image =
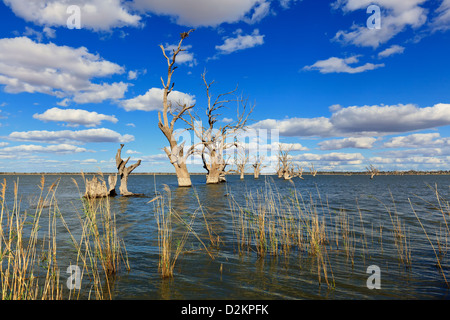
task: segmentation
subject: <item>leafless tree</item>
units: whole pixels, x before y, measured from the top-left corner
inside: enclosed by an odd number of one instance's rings
[[[283,178],[286,180],[288,180],[292,178],[293,168],[291,162],[290,152],[291,148],[283,147],[280,144],[279,148],[278,157],[277,174],[279,178]]]
[[[290,180],[295,177],[299,177],[300,179],[304,179],[302,176],[304,169],[299,165],[292,162],[292,157],[290,156],[290,152],[293,146],[286,145],[288,146],[283,146],[279,145],[278,161],[277,170],[277,174],[279,178],[283,178],[285,180]]]
[[[235,164],[237,168],[236,173],[237,171],[240,175],[240,179],[242,180],[244,179],[245,171],[246,166],[249,160],[249,156],[245,153],[245,149],[242,153],[241,151],[236,158],[236,162]]]
[[[226,156],[227,150],[238,146],[238,142],[234,138],[240,131],[245,130],[249,117],[253,110],[253,106],[249,109],[247,102],[244,98],[234,96],[237,89],[224,93],[220,94],[213,98],[211,91],[211,87],[215,81],[209,82],[206,79],[206,72],[201,75],[206,91],[207,100],[206,115],[207,120],[205,124],[192,112],[188,113],[190,117],[180,117],[195,134],[200,141],[203,166],[207,172],[206,184],[216,184],[225,181],[225,176],[230,170],[226,170],[228,163]],[[220,111],[232,102],[237,103],[237,120],[217,127],[219,121]]]
[[[112,197],[116,196],[115,186],[117,179],[117,174],[113,175],[109,175],[108,179],[109,189],[107,186],[102,175],[99,180],[97,176],[93,176],[92,179],[85,178],[85,192],[84,197],[90,199],[106,197],[110,196]],[[84,174],[83,177],[84,179]]]
[[[128,167],[126,167],[127,164],[130,159],[130,157],[129,157],[124,161],[121,157],[121,152],[124,146],[124,144],[120,144],[120,148],[117,150],[116,157],[116,167],[117,167],[120,178],[120,185],[119,190],[121,195],[124,196],[130,196],[134,195],[134,194],[128,191],[127,186],[128,178],[129,174],[141,164],[141,160],[139,160],[134,164]]]
[[[254,178],[257,179],[258,179],[262,169],[265,167],[268,167],[265,165],[263,165],[264,157],[256,157],[254,162],[252,165],[254,169]]]
[[[294,176],[297,177],[298,177],[303,180],[304,178],[302,176],[304,170],[303,167],[300,166],[296,164],[295,167]]]
[[[379,171],[376,167],[371,164],[370,165],[366,167],[366,169],[369,175],[370,175],[370,179],[373,179],[374,177],[374,176],[378,175]]]
[[[286,169],[283,172],[283,176],[282,176],[284,180],[290,180],[295,177],[299,177],[301,179],[305,179],[302,177],[303,171],[303,167],[301,167],[297,164],[295,164],[291,162],[290,161],[287,165]]]
[[[313,163],[311,163],[310,166],[310,171],[312,176],[315,177],[317,174],[318,170],[316,169],[315,168]]]
[[[158,126],[169,142],[169,147],[165,147],[164,150],[175,169],[178,181],[178,185],[184,187],[192,186],[189,172],[186,165],[187,159],[190,156],[195,153],[195,145],[190,146],[188,150],[184,150],[184,142],[179,145],[174,134],[175,124],[181,117],[192,109],[196,105],[178,104],[178,106],[172,106],[168,98],[174,87],[174,83],[172,83],[172,78],[174,71],[178,68],[175,65],[177,55],[186,50],[181,48],[183,40],[186,39],[193,30],[190,30],[181,34],[181,38],[177,48],[173,50],[171,58],[166,53],[164,46],[160,45],[164,56],[167,60],[168,68],[167,80],[161,79],[164,90],[163,93],[163,108],[162,112],[158,112]]]

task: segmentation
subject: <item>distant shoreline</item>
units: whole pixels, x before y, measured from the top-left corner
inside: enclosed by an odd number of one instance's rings
[[[408,171],[391,171],[379,172],[377,175],[381,176],[386,175],[450,175],[450,171],[420,171],[410,170]],[[81,175],[81,172],[0,172],[0,176],[3,175]],[[317,175],[344,175],[348,176],[355,175],[370,175],[366,172],[342,172],[338,171],[332,172],[333,171],[327,172],[317,172]],[[146,172],[142,173],[133,173],[130,175],[175,175],[175,173],[154,172]],[[97,175],[101,174],[105,176],[112,175],[117,173],[112,173],[104,172],[106,173],[92,172],[84,172],[83,175]],[[271,176],[276,175],[276,173],[261,173],[260,176]],[[197,175],[206,175],[206,173],[189,173],[194,176]],[[312,174],[308,172],[304,172],[303,175],[305,176],[309,176]],[[244,175],[253,175],[253,173],[249,172]],[[228,175],[240,175],[235,173],[231,173]]]

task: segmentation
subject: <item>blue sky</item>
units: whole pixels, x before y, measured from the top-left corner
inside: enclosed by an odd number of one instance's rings
[[[0,171],[33,172],[115,171],[114,156],[120,143],[125,143],[124,154],[143,161],[135,172],[173,172],[162,149],[167,143],[157,126],[157,112],[161,107],[161,77],[166,77],[167,66],[159,45],[168,49],[179,42],[179,34],[192,28],[196,29],[184,43],[186,50],[180,58],[174,79],[177,98],[195,100],[197,113],[204,114],[205,96],[201,75],[206,69],[208,80],[214,80],[213,93],[217,94],[237,88],[255,105],[251,125],[255,129],[278,130],[280,142],[294,145],[293,160],[306,168],[311,162],[320,170],[364,170],[370,163],[384,170],[448,170],[450,158],[450,0],[412,0],[394,1],[338,0],[329,2],[308,0],[131,0],[70,0],[2,0],[0,4]],[[66,23],[72,12],[66,13],[71,4],[80,7],[81,29],[70,29]],[[368,28],[367,22],[373,13],[366,10],[371,4],[380,7],[380,29]],[[223,118],[236,119],[235,107],[231,106],[223,113]],[[192,164],[191,172],[202,172],[201,166]]]

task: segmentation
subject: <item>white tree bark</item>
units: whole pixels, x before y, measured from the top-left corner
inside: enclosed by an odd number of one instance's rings
[[[175,65],[177,55],[186,49],[182,49],[182,43],[184,39],[186,39],[193,30],[182,33],[177,49],[172,51],[173,55],[170,59],[166,54],[165,49],[162,45],[160,47],[167,61],[168,67],[168,74],[166,82],[161,78],[164,89],[163,98],[163,108],[162,112],[158,112],[158,126],[169,142],[169,147],[165,147],[164,150],[175,169],[179,187],[189,187],[192,185],[189,173],[186,164],[187,158],[194,153],[195,149],[192,145],[189,150],[185,155],[184,150],[184,144],[178,145],[178,143],[174,136],[174,127],[175,123],[178,119],[182,119],[183,114],[184,114],[194,107],[194,105],[180,105],[176,111],[168,100],[168,95],[172,92],[174,85],[172,82],[172,77],[174,72],[177,67]],[[172,117],[169,123],[169,114]]]
[[[120,185],[119,190],[121,195],[124,196],[130,196],[134,195],[133,193],[129,192],[127,188],[128,178],[129,174],[137,167],[141,164],[141,160],[138,160],[138,162],[128,167],[126,167],[126,165],[130,159],[130,157],[129,157],[124,161],[121,157],[121,153],[122,149],[124,146],[124,144],[121,144],[119,149],[117,150],[116,159],[116,167],[117,167],[120,178]]]
[[[115,190],[115,186],[117,178],[117,175],[110,175],[108,179],[109,188],[107,187],[106,182],[102,179],[98,179],[97,176],[93,176],[91,180],[85,178],[85,192],[84,197],[92,199],[95,198],[99,198],[111,196],[115,196],[116,194]]]

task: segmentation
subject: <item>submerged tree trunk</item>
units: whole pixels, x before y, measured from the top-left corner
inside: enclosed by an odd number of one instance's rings
[[[205,163],[204,162],[204,167],[205,167],[207,171],[206,180],[206,184],[216,184],[220,183],[220,176],[222,172],[221,172],[219,164],[213,163],[209,165]]]
[[[267,166],[263,165],[263,161],[264,157],[258,157],[257,159],[256,157],[255,163],[252,165],[254,169],[254,177],[255,179],[259,179],[260,174],[263,168]]]
[[[158,112],[158,126],[168,140],[170,147],[165,147],[164,150],[175,169],[178,181],[178,185],[181,187],[191,187],[191,179],[186,164],[187,158],[195,152],[195,146],[191,146],[185,155],[183,148],[184,148],[184,142],[179,145],[174,133],[174,127],[177,120],[182,119],[183,115],[188,113],[196,104],[183,105],[180,103],[178,109],[172,108],[172,105],[168,98],[174,87],[174,83],[172,81],[173,74],[177,66],[175,66],[176,58],[179,53],[185,51],[182,47],[183,40],[186,39],[193,30],[190,30],[181,34],[181,38],[177,48],[172,50],[172,57],[167,56],[165,46],[160,45],[163,54],[167,61],[168,67],[168,73],[166,82],[161,78],[164,90],[163,91],[163,110]],[[171,119],[169,122],[169,115]]]
[[[277,174],[278,178],[282,178],[284,174],[283,170],[281,169],[280,168],[277,172]]]
[[[115,189],[117,181],[117,174],[113,175],[109,175],[108,180],[109,187],[108,191],[108,195],[112,197],[116,196],[117,194]]]
[[[86,198],[92,199],[97,198],[106,197],[107,195],[107,191],[106,182],[104,181],[99,181],[95,175],[91,180],[87,179],[85,181],[85,186],[86,190],[84,196]]]
[[[138,162],[128,167],[126,167],[126,165],[130,159],[130,157],[129,157],[124,161],[121,157],[121,151],[124,145],[124,144],[119,145],[121,146],[118,150],[116,156],[116,164],[120,178],[120,185],[119,190],[121,195],[124,196],[130,196],[135,195],[127,190],[128,175],[137,167],[141,164],[141,160],[138,160]]]
[[[185,163],[180,164],[182,165],[174,165],[177,177],[177,179],[179,187],[189,187],[192,185],[189,172]]]
[[[284,180],[291,180],[292,177],[289,171],[284,171],[283,174],[283,176],[282,176]]]
[[[203,167],[207,170],[206,179],[206,184],[218,184],[226,181],[226,173],[225,168],[227,164],[224,159],[221,152],[216,152],[215,149],[210,150],[210,145],[209,148],[204,148],[209,150],[209,158],[209,163],[204,151],[203,150],[202,155]]]
[[[96,176],[93,176],[91,180],[85,178],[85,192],[84,197],[92,199],[97,198],[101,198],[111,196],[116,196],[115,187],[117,176],[110,175],[108,179],[109,189],[106,184],[106,183],[103,179],[99,180]]]

